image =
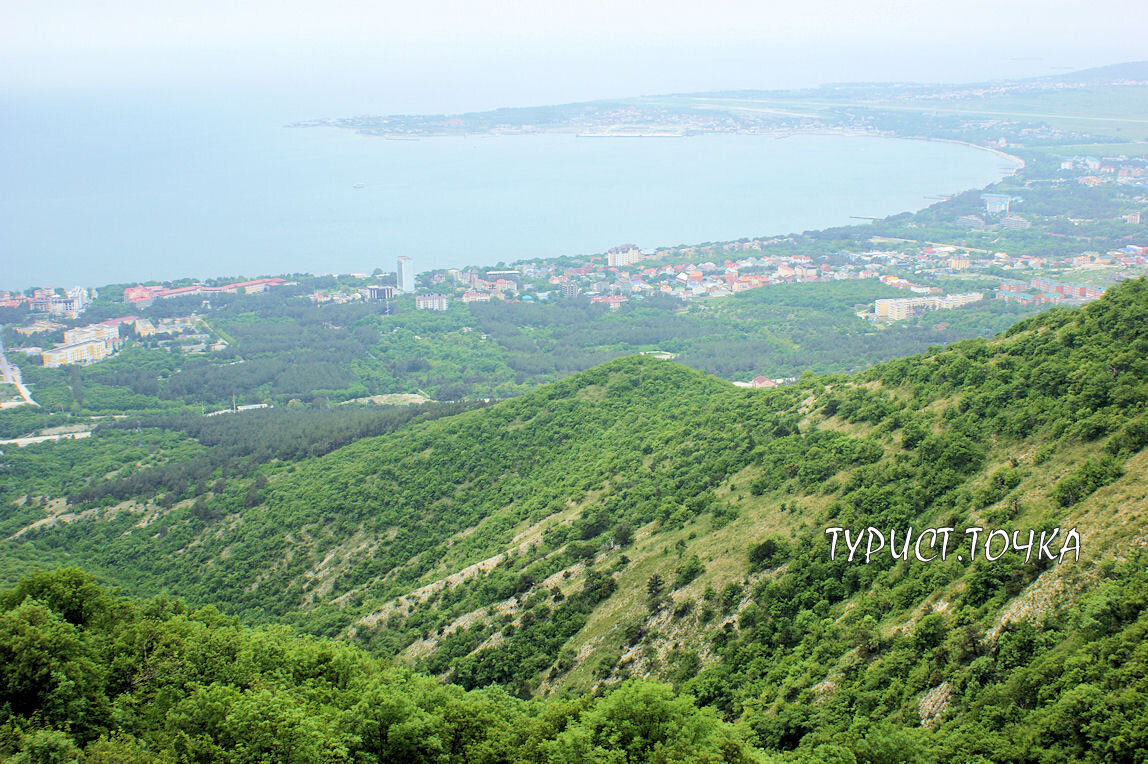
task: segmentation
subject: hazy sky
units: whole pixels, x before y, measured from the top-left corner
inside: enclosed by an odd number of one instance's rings
[[[372,111],[447,110],[698,89],[803,86],[827,81],[889,79],[948,81],[1032,75],[1143,58],[1143,33],[1148,27],[1148,3],[1138,0],[965,0],[959,3],[924,0],[780,0],[738,1],[534,0],[373,2],[278,0],[0,0],[0,86],[13,91],[81,87],[255,87],[322,95],[326,108]]]

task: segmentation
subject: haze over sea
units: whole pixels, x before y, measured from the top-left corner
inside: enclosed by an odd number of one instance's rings
[[[0,288],[89,285],[171,278],[393,270],[396,255],[414,256],[418,270],[513,261],[525,257],[593,253],[627,241],[650,247],[788,233],[856,222],[851,216],[877,217],[927,206],[931,197],[983,186],[1004,175],[1008,163],[1000,156],[964,145],[853,136],[795,135],[789,137],[717,135],[682,138],[585,138],[557,135],[388,140],[330,128],[286,128],[290,121],[348,114],[315,112],[250,100],[200,102],[186,97],[97,97],[89,92],[0,95]]]

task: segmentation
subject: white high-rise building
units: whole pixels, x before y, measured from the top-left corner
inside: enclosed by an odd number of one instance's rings
[[[400,291],[404,293],[413,293],[415,290],[415,276],[412,257],[404,256],[397,257],[397,285]]]
[[[607,254],[608,258],[608,265],[612,267],[630,265],[641,261],[643,257],[636,245],[630,244],[626,244],[610,249]]]

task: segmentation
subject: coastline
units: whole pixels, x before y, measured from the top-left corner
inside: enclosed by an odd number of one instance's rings
[[[936,188],[921,192],[920,198],[903,200],[904,207],[886,210],[852,202],[841,208],[842,223],[823,217],[820,222],[791,217],[781,220],[747,219],[748,225],[736,229],[716,227],[693,236],[675,236],[673,232],[662,235],[643,234],[642,240],[650,248],[663,248],[715,242],[731,242],[746,238],[789,235],[802,231],[816,231],[852,224],[844,218],[857,214],[874,215],[879,219],[906,211],[915,212],[930,206],[926,194],[951,192]],[[662,132],[619,134],[596,134],[587,137],[649,138],[686,137],[729,139],[735,136],[745,136],[743,146],[757,143],[748,139],[755,138],[780,140],[810,136],[841,137],[859,137],[910,140],[923,140],[967,146],[989,151],[1008,160],[1013,174],[1023,167],[1023,160],[996,149],[965,141],[914,136],[903,136],[880,131],[840,127],[808,127],[795,129],[691,132],[679,135]],[[387,254],[357,263],[317,263],[301,259],[297,262],[286,262],[267,268],[268,263],[239,266],[248,273],[264,274],[308,271],[316,273],[334,271],[343,272],[370,271],[381,261],[386,261],[390,252],[400,253],[401,246],[390,245],[385,248]],[[423,272],[450,267],[485,267],[501,260],[518,263],[534,259],[534,255],[524,255],[508,250],[503,256],[473,251],[467,254],[478,256],[462,265],[445,261],[442,256],[430,258],[419,257]],[[580,135],[572,130],[531,132],[489,132],[476,134],[472,137],[566,136],[571,140]],[[573,246],[557,248],[537,255],[543,259],[584,256],[598,251],[592,247],[579,247],[576,241]],[[140,272],[133,280],[169,280],[181,278],[208,278],[188,273],[171,276],[163,273],[149,274]],[[987,183],[976,179],[967,188],[984,188],[1011,173],[994,169]],[[393,141],[394,136],[375,135],[369,137],[385,137],[390,146],[419,145],[419,139],[413,136]],[[353,183],[375,186],[363,182],[364,178],[352,177],[345,187],[366,199],[368,192]],[[435,137],[468,137],[459,134],[451,135],[444,134]],[[345,131],[343,135],[358,136],[358,131]]]
[[[955,144],[989,152],[1016,165],[1012,171],[1003,177],[1014,174],[1026,166],[1026,161],[999,148],[958,139],[915,135],[903,135],[895,133],[843,127],[801,128],[779,128],[775,130],[709,130],[669,128],[664,129],[654,128],[633,132],[614,132],[612,127],[604,127],[599,130],[581,130],[572,126],[528,130],[492,130],[469,132],[424,132],[406,135],[394,135],[371,131],[371,129],[330,123],[295,123],[284,126],[289,128],[310,127],[326,127],[341,130],[350,130],[365,137],[412,141],[423,139],[445,138],[519,137],[549,135],[571,135],[581,138],[695,138],[716,135],[730,135],[772,137],[780,140],[788,137],[813,135],[885,138]]]
[[[924,136],[918,137],[906,137],[906,139],[948,143],[967,146],[989,152],[1013,162],[1016,166],[1013,171],[1008,174],[1013,175],[1025,168],[1027,164],[1024,159],[1015,155],[1006,152],[999,148],[974,143],[957,139],[943,138],[936,138]]]

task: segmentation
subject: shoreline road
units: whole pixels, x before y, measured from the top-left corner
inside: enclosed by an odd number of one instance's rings
[[[21,375],[18,367],[9,363],[5,355],[2,338],[0,338],[0,374],[4,383],[14,385],[20,395],[28,405],[39,407],[39,404],[33,400],[27,388],[22,382]]]

